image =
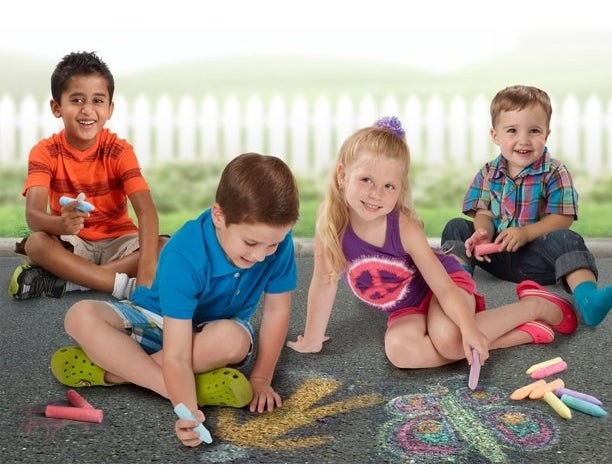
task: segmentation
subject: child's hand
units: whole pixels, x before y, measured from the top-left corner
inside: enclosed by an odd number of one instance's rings
[[[202,411],[198,409],[194,410],[191,410],[198,421],[183,419],[178,419],[175,424],[175,433],[183,445],[190,447],[195,447],[204,442],[199,437],[198,432],[194,430],[195,426],[204,421],[205,417]]]
[[[250,404],[250,411],[262,413],[266,411],[271,412],[277,407],[278,408],[282,407],[282,401],[280,396],[271,386],[268,380],[264,378],[254,377],[249,378],[253,392],[253,399]]]
[[[469,364],[471,365],[472,359],[472,349],[476,349],[478,352],[482,366],[489,357],[489,339],[477,328],[475,322],[473,327],[462,329],[462,343],[465,354]]]
[[[80,203],[77,200],[62,207],[60,216],[62,220],[62,234],[71,235],[75,235],[84,228],[84,219],[90,216],[90,214],[79,210],[75,207]]]
[[[323,343],[331,339],[327,336],[323,337],[322,341],[307,341],[302,335],[298,335],[296,342],[288,341],[287,346],[294,350],[298,352],[305,353],[317,353],[321,351],[323,347]]]
[[[515,252],[521,247],[528,243],[527,232],[523,227],[512,227],[505,230],[499,234],[497,238],[497,242],[501,244],[503,251]]]
[[[483,244],[490,243],[491,239],[488,232],[483,229],[479,229],[473,233],[471,237],[466,240],[465,243],[466,255],[469,257],[473,256],[479,261],[484,261],[491,262],[490,258],[487,256],[481,256],[477,255],[474,251],[476,246]]]

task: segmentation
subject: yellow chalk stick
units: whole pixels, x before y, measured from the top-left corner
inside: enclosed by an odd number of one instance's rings
[[[557,388],[564,387],[565,385],[563,380],[559,378],[554,380],[549,383],[546,383],[539,385],[531,390],[529,397],[531,399],[539,399],[543,398],[544,394],[548,391],[554,392]]]
[[[509,397],[513,400],[521,400],[528,397],[534,388],[546,385],[546,381],[542,379],[531,383],[514,391]]]
[[[563,418],[568,420],[572,418],[571,410],[551,391],[546,391],[542,399],[547,403]]]
[[[538,369],[561,361],[563,359],[560,357],[555,357],[555,358],[535,364],[528,368],[526,372],[529,375]]]

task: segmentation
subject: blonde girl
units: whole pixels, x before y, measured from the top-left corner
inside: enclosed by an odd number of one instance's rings
[[[357,130],[341,146],[324,200],[319,210],[315,238],[314,269],[309,289],[305,332],[286,344],[300,353],[319,353],[328,339],[326,331],[341,276],[360,301],[387,315],[387,328],[384,340],[385,352],[389,361],[398,368],[425,368],[441,366],[466,357],[471,364],[471,350],[476,349],[483,364],[488,359],[490,349],[504,348],[527,343],[550,343],[554,338],[554,330],[569,334],[576,329],[577,319],[573,307],[565,300],[547,291],[522,289],[520,302],[485,311],[484,297],[478,293],[474,281],[455,258],[431,248],[412,202],[409,178],[410,154],[401,123],[396,117],[383,117],[372,126]]]

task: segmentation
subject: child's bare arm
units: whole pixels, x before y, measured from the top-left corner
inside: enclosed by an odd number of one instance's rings
[[[291,292],[277,294],[264,294],[263,311],[259,335],[257,357],[249,379],[253,390],[253,399],[250,405],[250,410],[259,412],[272,411],[276,407],[282,406],[281,398],[271,385],[275,369],[288,332],[291,304]]]
[[[128,196],[133,207],[138,220],[139,236],[139,253],[137,279],[139,285],[143,285],[150,286],[155,276],[159,251],[159,221],[156,207],[149,191],[138,191]]]
[[[287,346],[299,352],[306,353],[316,353],[321,351],[323,344],[330,338],[325,333],[329,320],[336,295],[338,286],[338,280],[329,278],[330,269],[327,262],[323,254],[323,248],[322,244],[319,240],[315,239],[314,267],[308,294],[307,307],[307,314],[304,335],[299,335],[296,341],[291,341],[287,342]]]
[[[55,235],[73,235],[78,233],[84,226],[84,219],[90,215],[73,209],[79,203],[75,202],[64,207],[61,215],[53,215],[48,212],[48,188],[41,186],[33,186],[28,189],[26,193],[26,204],[25,211],[26,221],[30,230],[44,232]]]

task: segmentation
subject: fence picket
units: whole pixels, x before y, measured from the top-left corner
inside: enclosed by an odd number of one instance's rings
[[[277,94],[266,100],[256,94],[246,97],[244,101],[233,95],[223,98],[208,94],[200,100],[187,94],[175,102],[167,94],[154,101],[141,93],[130,102],[122,95],[115,96],[115,110],[107,126],[132,143],[143,166],[157,165],[169,161],[195,160],[221,163],[242,152],[253,151],[281,156],[298,172],[324,171],[330,166],[343,140],[357,128],[371,123],[380,115],[398,115],[404,123],[413,161],[428,166],[451,162],[462,165],[477,165],[495,156],[497,150],[489,136],[490,120],[487,99],[481,95],[469,100],[462,96],[454,96],[447,102],[437,95],[424,98],[413,95],[402,97],[387,95],[379,99],[369,94],[356,98],[345,94],[333,100],[323,94],[309,99],[303,95],[288,97]],[[553,98],[553,114],[548,144],[554,156],[565,161],[572,170],[579,168],[588,173],[612,172],[612,100],[606,102],[594,94],[581,103],[573,94],[568,94],[558,103]],[[18,100],[5,93],[0,100],[0,164],[25,164],[31,147],[38,141],[61,129],[62,121],[50,113],[48,100],[38,103],[31,94]]]

